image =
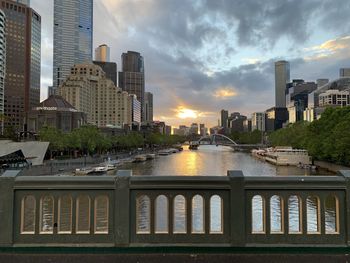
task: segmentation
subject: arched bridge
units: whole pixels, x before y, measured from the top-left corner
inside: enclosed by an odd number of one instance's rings
[[[263,147],[266,145],[260,144],[239,144],[227,136],[220,134],[211,134],[213,135],[202,136],[198,141],[194,141],[190,143],[193,145],[198,145],[196,146],[205,145],[212,145],[229,146],[235,148],[250,148]]]

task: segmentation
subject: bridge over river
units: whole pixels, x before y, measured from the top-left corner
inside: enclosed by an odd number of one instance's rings
[[[201,145],[212,145],[223,146],[227,146],[238,149],[250,149],[263,148],[267,146],[264,144],[239,144],[230,138],[224,135],[220,134],[214,134],[210,135],[202,136],[199,140],[195,141],[193,141],[189,144],[199,147]]]
[[[68,177],[56,176],[46,177],[0,176],[0,262],[166,262],[345,262],[349,261],[350,243],[350,171],[342,171],[336,176],[297,176],[283,177],[245,176],[239,171],[229,171],[227,176],[133,176],[131,171],[120,171],[114,176],[84,177]]]

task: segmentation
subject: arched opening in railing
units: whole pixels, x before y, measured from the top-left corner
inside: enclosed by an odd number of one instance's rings
[[[52,196],[45,196],[41,198],[40,203],[40,234],[53,234],[54,220],[54,200]]]
[[[173,232],[175,234],[186,234],[187,232],[187,225],[186,206],[186,200],[184,196],[182,195],[177,195],[174,199],[174,212],[173,217],[174,215]]]
[[[200,195],[195,195],[192,199],[192,231],[190,231],[194,234],[204,234],[205,232],[204,216],[205,212],[204,201],[203,197]]]
[[[270,233],[273,234],[280,234],[284,233],[283,220],[283,198],[277,195],[275,195],[270,198]]]
[[[149,197],[145,195],[137,197],[136,202],[136,233],[139,234],[150,234],[151,230],[151,202]]]
[[[36,211],[36,200],[34,196],[28,195],[30,196],[25,196],[22,198],[21,207],[21,234],[35,234]]]
[[[302,213],[301,212],[302,202],[300,197],[295,195],[293,195],[289,197],[288,202],[288,233],[291,234],[301,234],[302,232],[302,216],[301,218]]]
[[[65,195],[61,197],[60,197],[58,201],[58,234],[72,234],[72,199],[70,195]]]
[[[76,217],[76,233],[79,234],[90,234],[90,219],[91,201],[89,196],[87,195],[82,195],[77,198],[76,212],[77,210]]]
[[[210,198],[210,234],[222,234],[223,232],[223,203],[222,199],[219,195],[215,195]]]
[[[337,197],[333,195],[329,195],[325,200],[325,233],[328,234],[339,234],[339,201]]]
[[[168,199],[165,195],[161,195],[156,198],[155,203],[155,233],[158,234],[166,234],[169,232],[168,225],[169,219],[168,221],[169,216],[168,205]]]
[[[99,196],[95,198],[95,202],[94,209],[95,207],[94,216],[95,221],[94,219],[95,224],[94,231],[95,234],[108,234],[109,232],[109,200],[108,196]]]
[[[261,195],[257,195],[252,198],[251,203],[252,201],[252,233],[255,234],[264,234],[266,230],[265,223],[266,222],[265,217],[265,200]]]
[[[306,210],[307,218],[307,234],[320,234],[320,202],[319,197],[315,196],[309,196],[306,201],[307,211]]]

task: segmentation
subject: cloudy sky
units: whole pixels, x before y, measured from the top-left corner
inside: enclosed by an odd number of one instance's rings
[[[145,58],[146,80],[146,89],[154,93],[155,119],[165,121],[171,125],[188,124],[195,122],[205,123],[209,126],[215,125],[219,117],[219,112],[222,108],[248,115],[255,111],[262,111],[274,105],[274,60],[285,59],[291,62],[291,77],[314,81],[318,78],[337,79],[339,67],[350,67],[350,1],[338,0],[94,0],[94,47],[106,42],[111,48],[112,60],[117,62],[119,67],[121,53],[129,50],[140,51]],[[53,0],[31,0],[31,6],[42,15],[42,99],[47,96],[47,86],[52,84]]]

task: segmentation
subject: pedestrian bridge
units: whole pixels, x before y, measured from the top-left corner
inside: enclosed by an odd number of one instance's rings
[[[95,262],[101,259],[137,262],[200,262],[221,262],[239,260],[246,262],[296,262],[334,262],[334,260],[348,260],[350,235],[350,171],[341,171],[337,176],[283,177],[243,176],[241,171],[229,171],[227,176],[195,176],[191,177],[173,176],[132,176],[130,171],[119,171],[116,176],[85,177],[0,177],[0,262],[63,262]]]
[[[224,135],[220,134],[214,134],[210,135],[202,136],[198,141],[194,141],[190,143],[200,146],[201,145],[206,145],[229,146],[233,148],[258,148],[265,147],[265,145],[261,144],[239,144],[230,138]]]

